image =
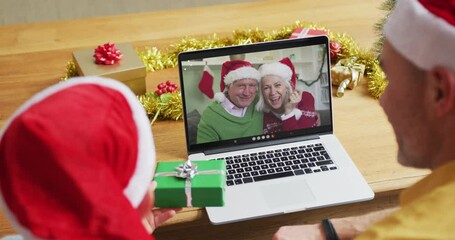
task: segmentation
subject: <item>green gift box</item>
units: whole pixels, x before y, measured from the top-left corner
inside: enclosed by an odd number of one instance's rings
[[[226,178],[226,166],[224,160],[210,160],[208,161],[191,161],[191,172],[189,174],[187,162],[158,162],[154,179],[158,184],[155,190],[155,206],[164,208],[183,207],[197,207],[220,206],[224,206],[224,193]],[[182,171],[183,168],[187,169]]]
[[[146,90],[146,85],[145,81],[146,75],[146,69],[144,64],[130,43],[115,44],[124,56],[122,58],[118,63],[111,65],[96,64],[93,56],[94,52],[94,49],[86,49],[73,52],[73,60],[79,75],[82,76],[100,76],[115,79],[125,84],[137,95],[145,94]]]

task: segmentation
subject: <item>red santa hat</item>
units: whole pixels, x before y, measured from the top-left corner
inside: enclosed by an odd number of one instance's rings
[[[455,55],[455,1],[451,0],[398,0],[384,27],[384,34],[388,40],[400,54],[420,68],[424,70],[429,70],[436,66],[445,66],[455,71],[455,62],[453,58]]]
[[[294,65],[288,57],[287,57],[277,62],[273,62],[264,64],[260,66],[259,71],[262,77],[269,75],[273,75],[278,76],[285,80],[289,82],[293,90],[296,86],[296,78]]]
[[[215,99],[221,102],[224,100],[225,96],[223,92],[226,85],[231,85],[234,81],[244,79],[256,79],[259,83],[260,75],[258,71],[250,62],[242,60],[231,60],[223,63],[221,71],[221,75],[220,88],[221,92],[215,94]]]
[[[152,239],[142,224],[140,214],[137,209],[147,193],[154,169],[155,159],[155,150],[149,121],[144,110],[131,90],[118,81],[97,77],[74,78],[50,87],[35,95],[17,110],[4,126],[0,133],[0,205],[10,222],[25,239]]]

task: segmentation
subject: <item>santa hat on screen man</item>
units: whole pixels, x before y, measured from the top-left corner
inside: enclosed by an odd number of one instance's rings
[[[224,101],[225,97],[224,91],[226,87],[233,83],[235,81],[243,79],[254,79],[259,82],[260,80],[260,75],[258,71],[250,62],[242,60],[231,60],[223,63],[221,71],[220,90],[222,92],[215,93],[215,99],[220,102]]]
[[[424,70],[429,70],[436,66],[443,66],[455,71],[455,63],[454,59],[455,53],[455,1],[451,0],[398,0],[384,27],[384,34],[388,40],[400,54],[420,68]]]
[[[17,231],[27,239],[152,239],[142,224],[138,208],[147,194],[155,163],[155,150],[149,121],[144,110],[131,90],[118,81],[98,77],[74,78],[50,87],[39,93],[26,102],[8,121],[0,133],[0,206]]]

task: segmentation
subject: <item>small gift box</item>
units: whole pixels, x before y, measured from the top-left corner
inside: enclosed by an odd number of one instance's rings
[[[291,39],[294,38],[310,37],[314,36],[327,35],[327,32],[322,30],[318,30],[307,28],[299,27],[301,28],[296,28],[293,32],[290,37]]]
[[[337,62],[336,65],[331,68],[332,83],[334,86],[338,86],[337,95],[338,97],[342,97],[344,94],[344,90],[347,88],[353,90],[363,78],[365,70],[365,65],[356,63],[355,64],[356,58],[351,58],[349,59],[342,59]]]
[[[197,207],[220,206],[224,206],[224,191],[226,179],[226,166],[224,160],[211,160],[207,161],[167,162],[158,162],[157,168],[155,174],[154,179],[158,184],[155,190],[155,206],[167,208],[172,207]]]
[[[94,56],[94,49],[87,49],[73,52],[73,60],[76,66],[79,76],[101,76],[115,79],[122,82],[126,85],[137,95],[145,94],[146,90],[145,78],[146,76],[146,70],[145,66],[130,43],[125,43],[116,45],[121,54],[123,55],[121,60],[114,64],[110,65],[96,64]]]

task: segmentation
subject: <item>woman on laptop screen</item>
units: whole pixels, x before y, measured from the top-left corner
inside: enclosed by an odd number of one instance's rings
[[[261,75],[259,100],[256,106],[256,111],[264,111],[264,116],[263,129],[264,133],[272,133],[319,126],[320,122],[319,115],[315,110],[313,94],[295,88],[296,84],[296,79],[294,66],[289,58],[285,58],[277,62],[267,63],[260,66],[259,71]]]

